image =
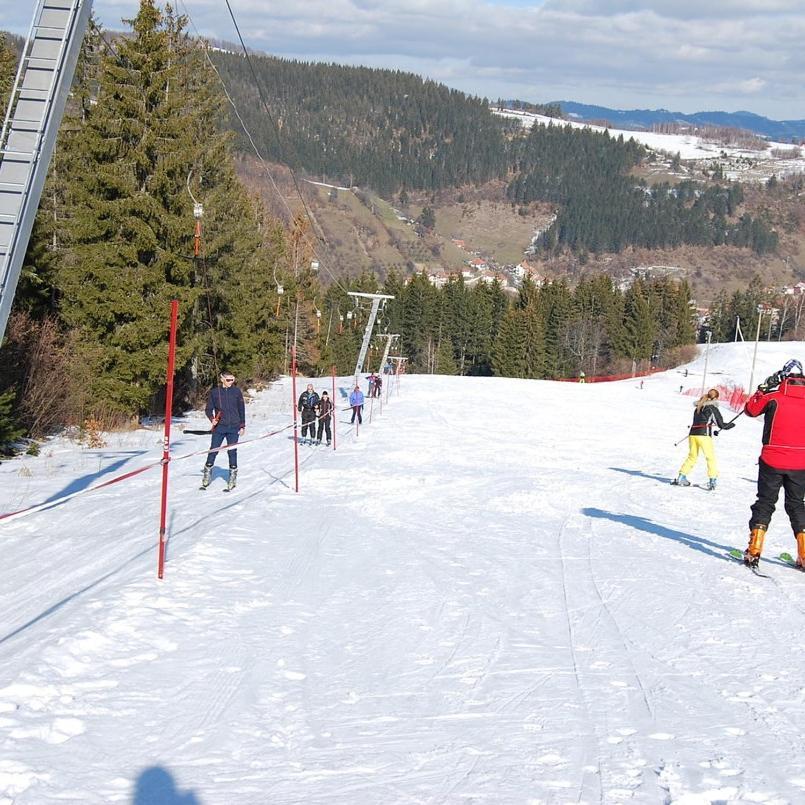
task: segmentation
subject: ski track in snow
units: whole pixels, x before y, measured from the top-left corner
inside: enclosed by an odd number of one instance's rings
[[[4,548],[0,610],[0,803],[141,803],[153,769],[162,769],[175,801],[192,793],[198,803],[579,803],[805,802],[805,686],[800,645],[805,616],[805,578],[772,558],[794,545],[781,505],[771,526],[761,580],[725,555],[730,547],[744,547],[761,425],[744,418],[716,444],[722,475],[716,493],[668,486],[687,450],[673,445],[689,426],[692,397],[678,394],[679,384],[697,390],[703,363],[699,357],[685,379],[677,370],[636,382],[584,385],[483,378],[403,377],[397,394],[359,430],[338,423],[338,451],[300,446],[300,494],[293,493],[292,444],[286,433],[241,449],[239,486],[224,496],[224,457],[207,492],[197,491],[203,457],[173,464],[165,580],[155,579],[159,471],[0,525]],[[152,461],[159,454],[160,434],[142,431],[109,436],[110,448],[90,452],[56,439],[37,456],[0,464],[3,511],[30,505]],[[289,384],[283,380],[256,398],[248,408],[251,435],[284,425],[291,413]],[[709,354],[710,383],[741,379],[749,372],[744,346],[717,345]],[[770,373],[805,345],[760,344],[758,377]],[[204,438],[176,437],[175,454],[206,447]]]

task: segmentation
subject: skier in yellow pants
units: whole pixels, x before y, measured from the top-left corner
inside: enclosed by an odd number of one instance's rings
[[[693,420],[688,436],[689,448],[689,453],[679,472],[679,476],[671,483],[681,486],[691,486],[687,476],[697,463],[699,453],[703,451],[706,461],[709,480],[707,489],[715,490],[718,476],[718,470],[712,435],[715,426],[723,430],[731,429],[735,426],[734,422],[725,423],[719,410],[717,401],[719,396],[718,389],[710,389],[707,393],[698,399],[695,405]]]

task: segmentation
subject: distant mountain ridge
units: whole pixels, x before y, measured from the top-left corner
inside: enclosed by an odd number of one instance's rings
[[[631,129],[641,129],[650,130],[655,123],[677,123],[701,126],[729,127],[743,129],[777,141],[785,141],[805,139],[805,120],[791,120],[777,121],[746,111],[731,113],[718,111],[700,112],[689,114],[662,109],[654,110],[618,110],[601,106],[583,104],[570,101],[558,101],[553,103],[559,105],[566,117],[584,120],[608,120],[613,126]]]

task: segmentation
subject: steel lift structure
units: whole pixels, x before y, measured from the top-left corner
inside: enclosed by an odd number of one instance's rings
[[[385,305],[386,301],[395,297],[383,294],[374,294],[358,292],[348,292],[348,295],[354,297],[357,305],[358,300],[363,298],[372,300],[372,304],[370,314],[365,328],[363,340],[357,361],[354,374],[357,382],[358,375],[362,372],[366,356],[371,339],[375,321],[381,304]]]
[[[92,0],[37,0],[32,23],[28,34],[0,135],[0,342],[4,335],[26,251],[73,78],[82,42],[91,13]]]

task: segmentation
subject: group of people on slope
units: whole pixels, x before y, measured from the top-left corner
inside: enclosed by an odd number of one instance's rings
[[[366,378],[368,382],[368,397],[373,398],[380,397],[382,392],[382,377],[373,372]]]
[[[222,447],[226,442],[229,467],[227,490],[233,489],[237,482],[238,462],[236,445],[245,431],[245,401],[241,390],[235,384],[236,380],[232,372],[221,372],[219,379],[221,384],[211,390],[205,408],[205,413],[211,424],[211,443],[202,472],[201,489],[206,489],[211,483],[213,466]],[[312,384],[308,384],[306,389],[299,397],[297,407],[301,415],[302,427],[301,444],[320,445],[324,436],[328,447],[332,442],[331,419],[335,410],[327,390],[317,395]],[[353,424],[356,418],[362,425],[362,410],[364,403],[364,396],[358,383],[349,396]]]
[[[302,426],[300,443],[305,445],[306,439],[309,445],[321,444],[322,436],[326,436],[326,446],[330,445],[332,440],[331,425],[331,418],[333,414],[333,404],[326,389],[319,396],[314,390],[313,384],[308,384],[306,390],[300,395],[297,405],[297,409],[301,415]]]
[[[321,444],[323,432],[326,436],[326,443],[328,447],[331,443],[331,430],[330,423],[334,408],[326,390],[322,392],[321,396],[317,395],[312,384],[308,384],[307,389],[299,396],[298,407],[302,420],[302,430],[301,443],[305,443],[306,435],[308,439],[308,444]],[[356,384],[349,396],[349,401],[352,412],[351,424],[354,424],[357,416],[358,423],[362,425],[362,411],[365,400],[359,384]],[[318,420],[318,429],[315,428]]]
[[[792,358],[779,370],[760,384],[741,412],[750,417],[764,416],[762,448],[758,462],[757,497],[751,508],[749,544],[744,553],[744,563],[756,568],[763,550],[765,537],[779,496],[780,488],[784,489],[784,504],[797,544],[796,565],[805,571],[805,379],[801,362]],[[709,478],[708,489],[715,489],[718,472],[712,436],[720,431],[734,427],[734,421],[725,422],[718,408],[719,391],[712,388],[697,400],[688,439],[689,453],[673,485],[690,486],[687,476],[696,464],[700,452],[704,454]]]

